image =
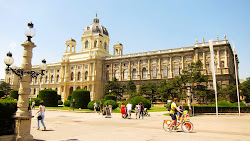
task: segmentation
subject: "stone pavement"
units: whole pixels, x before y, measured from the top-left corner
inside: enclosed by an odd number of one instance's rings
[[[37,121],[36,117],[32,119],[31,132],[35,140],[62,141],[79,141],[135,141],[155,141],[178,140],[183,140],[187,141],[192,140],[202,141],[219,140],[225,140],[229,141],[234,140],[250,140],[250,115],[246,114],[240,117],[236,115],[224,115],[217,117],[214,115],[203,115],[192,117],[190,119],[194,126],[193,133],[185,133],[180,130],[178,132],[174,131],[170,133],[163,130],[162,125],[164,119],[170,119],[170,117],[162,115],[167,112],[150,112],[151,116],[143,119],[135,119],[135,114],[132,112],[132,119],[122,119],[120,113],[112,113],[112,118],[106,118],[96,113],[84,113],[64,111],[56,111],[46,110],[45,123],[47,127],[47,131],[37,130]],[[34,114],[38,110],[33,110]],[[39,127],[42,127],[41,123]]]

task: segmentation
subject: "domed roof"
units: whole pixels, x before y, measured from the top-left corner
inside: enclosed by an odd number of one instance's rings
[[[119,45],[123,46],[121,42],[120,44],[119,41],[114,44],[115,45]]]
[[[83,33],[84,35],[92,33],[92,34],[101,33],[105,35],[109,36],[108,33],[107,29],[103,26],[104,25],[99,24],[99,19],[97,18],[97,14],[96,16],[93,20],[93,23],[89,25],[84,29],[84,33]]]
[[[76,42],[76,40],[72,38],[70,38],[65,41],[67,42],[68,41],[72,41]]]

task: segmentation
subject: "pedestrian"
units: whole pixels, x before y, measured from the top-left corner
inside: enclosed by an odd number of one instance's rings
[[[73,111],[74,111],[74,109],[76,102],[75,104],[75,99],[73,99],[72,103],[71,103]]]
[[[96,102],[96,100],[94,104],[93,103],[94,107],[94,112],[97,112],[97,108],[98,106]]]
[[[128,104],[126,105],[127,111],[127,115],[128,113],[129,118],[131,118],[132,104],[131,105],[129,101]]]
[[[35,101],[33,99],[32,105],[32,109],[35,109]]]
[[[142,119],[143,119],[143,115],[144,107],[142,102],[140,102],[140,109],[139,120],[141,115]]]
[[[121,110],[122,118],[124,118],[125,112],[125,104],[124,106],[122,101],[121,106]]]
[[[45,107],[43,101],[40,101],[39,105],[39,109],[36,114],[38,113],[38,117],[37,118],[38,120],[37,121],[38,125],[37,130],[41,129],[40,128],[39,124],[39,120],[41,120],[41,122],[44,128],[44,132],[46,129],[46,127],[44,123],[45,113]]]
[[[101,100],[100,102],[100,106],[99,104],[100,112],[99,114],[102,114],[103,104]]]
[[[139,111],[139,105],[136,105],[135,108],[136,119],[137,119]]]

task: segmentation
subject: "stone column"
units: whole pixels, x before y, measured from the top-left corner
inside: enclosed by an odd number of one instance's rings
[[[161,62],[161,58],[159,56],[158,61],[158,73],[157,77],[158,79],[162,79],[162,73],[161,69],[162,71]]]
[[[180,72],[181,74],[184,69],[184,56],[181,56],[182,61],[181,59],[182,66],[181,67],[181,72]]]
[[[122,62],[120,62],[119,69],[119,79],[121,82],[122,78],[122,73],[123,75],[122,70]]]
[[[172,63],[172,57],[169,57],[169,61],[170,69],[169,78],[172,78],[173,76]]]
[[[15,115],[16,121],[16,129],[15,127],[16,139],[17,141],[32,140],[33,140],[33,136],[30,134],[31,120],[32,116],[28,109],[29,104],[30,84],[31,77],[30,74],[25,73],[24,72],[23,77],[20,81],[20,85],[18,93],[19,93],[19,96],[17,104],[17,111]],[[23,62],[21,68],[22,69],[25,71],[31,71],[31,67],[32,49],[37,46],[32,42],[30,41],[26,41],[21,45],[24,47],[23,58]]]
[[[229,73],[228,62],[228,56],[227,49],[225,49],[225,58],[224,69],[224,73],[227,74]]]
[[[203,69],[206,69],[206,60],[205,51],[203,51]]]
[[[217,68],[216,69],[218,70],[217,73],[221,73],[220,68],[220,52],[218,48],[217,53]]]
[[[139,80],[141,80],[141,71],[140,64],[140,60],[138,60],[137,65],[137,71],[138,69],[137,78]]]
[[[131,80],[131,61],[129,61],[128,68],[128,80]]]
[[[150,59],[148,59],[148,72],[147,76],[148,74],[147,79],[151,79],[151,66]]]

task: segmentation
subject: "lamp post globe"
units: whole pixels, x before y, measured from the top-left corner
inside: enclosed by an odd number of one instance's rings
[[[44,59],[43,59],[41,64],[39,66],[41,70],[46,70],[47,66],[46,64],[46,60]]]
[[[31,41],[31,38],[35,36],[36,35],[36,31],[34,27],[33,29],[34,25],[31,21],[29,24],[28,22],[28,25],[26,29],[25,28],[25,32],[24,32],[28,39],[28,41]]]
[[[12,65],[14,63],[14,59],[12,57],[12,53],[10,52],[8,52],[7,55],[4,60],[4,63],[8,66]]]

